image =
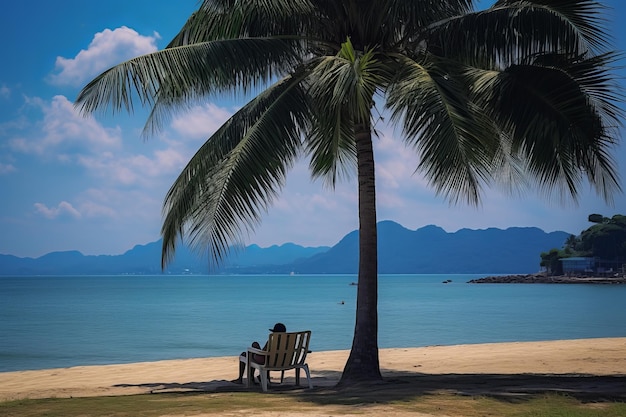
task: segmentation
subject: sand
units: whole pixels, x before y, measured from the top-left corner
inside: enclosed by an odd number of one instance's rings
[[[481,392],[491,389],[521,389],[520,385],[527,390],[539,385],[546,387],[558,386],[565,381],[571,391],[573,381],[583,381],[580,386],[587,387],[617,396],[626,395],[626,337],[533,342],[525,342],[384,349],[380,351],[381,370],[386,380],[400,380],[410,378],[414,386],[470,392]],[[31,398],[61,398],[95,396],[129,395],[155,392],[182,391],[239,391],[247,388],[229,381],[237,376],[238,357],[230,357],[187,359],[115,365],[87,366],[32,371],[0,372],[0,401]],[[349,351],[311,352],[308,359],[315,389],[327,389],[337,384]],[[293,372],[280,387],[293,384]],[[257,385],[251,390],[261,390]]]

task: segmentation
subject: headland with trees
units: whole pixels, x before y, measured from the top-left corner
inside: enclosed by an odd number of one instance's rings
[[[571,235],[566,239],[562,248],[554,248],[540,254],[540,262],[541,272],[535,274],[492,276],[469,281],[473,283],[584,283],[621,284],[626,283],[626,216],[617,214],[610,218],[597,214],[592,214],[587,218],[593,225],[582,231],[579,236]]]

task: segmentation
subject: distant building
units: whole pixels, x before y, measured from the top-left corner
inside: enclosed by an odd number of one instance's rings
[[[622,261],[616,261],[598,260],[596,263],[596,271],[598,275],[605,276],[616,276],[620,274],[626,274],[626,264]]]
[[[571,257],[567,258],[560,258],[562,265],[564,275],[590,274],[592,273],[600,276],[610,276],[618,274],[626,274],[626,264],[621,261],[610,261],[592,257]]]
[[[596,262],[594,257],[570,257],[568,258],[561,258],[563,269],[563,274],[572,274],[591,273],[595,272],[595,266]]]

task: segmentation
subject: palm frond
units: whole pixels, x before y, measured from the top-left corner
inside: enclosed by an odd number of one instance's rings
[[[419,49],[425,46],[431,53],[457,59],[468,64],[484,68],[504,68],[509,65],[519,64],[525,57],[547,53],[566,53],[577,55],[588,52],[604,52],[607,46],[606,24],[603,15],[604,9],[597,1],[587,0],[563,0],[559,1],[537,0],[501,0],[489,9],[442,20],[424,30],[415,47]]]
[[[303,33],[303,28],[311,24],[310,20],[315,8],[310,0],[279,0],[247,1],[229,0],[223,1],[205,0],[196,12],[194,12],[173,40],[169,43],[168,48],[196,43],[218,40],[254,37],[275,37],[283,35],[295,36]]]
[[[349,176],[356,164],[355,127],[359,124],[369,124],[376,91],[385,85],[391,77],[372,50],[357,54],[349,38],[337,55],[318,59],[316,65],[311,71],[309,92],[313,105],[314,123],[312,133],[307,142],[307,150],[311,157],[311,170],[314,177],[322,177],[329,186],[334,187],[338,178]]]
[[[520,5],[525,9],[519,14],[535,14],[540,18],[548,18],[545,23],[553,20],[546,16],[551,14],[571,27],[582,41],[585,49],[600,52],[604,51],[610,39],[606,29],[606,15],[609,9],[601,3],[595,0],[499,0],[494,4],[493,9],[513,7]],[[557,27],[551,27],[552,32],[551,37],[558,38]],[[520,16],[521,20],[527,16]],[[541,30],[535,26],[534,30]]]
[[[410,39],[427,27],[434,23],[442,20],[467,14],[473,9],[473,0],[462,0],[442,1],[434,2],[430,0],[389,0],[381,2],[371,2],[380,5],[375,8],[375,12],[379,17],[378,26],[374,27],[389,27],[395,39]]]
[[[552,62],[552,66],[538,65],[539,60],[533,64],[512,66],[504,71],[476,72],[473,92],[479,105],[512,137],[512,152],[517,153],[527,162],[527,169],[545,193],[557,190],[564,199],[567,195],[576,201],[582,181],[585,177],[608,202],[619,187],[614,164],[609,151],[616,143],[616,132],[610,127],[619,124],[622,112],[615,104],[610,79],[599,64],[600,57],[591,58],[591,62],[580,57],[573,59],[564,56],[544,57],[540,61],[544,63]]]
[[[162,266],[166,265],[174,255],[177,240],[184,235],[189,236],[192,247],[199,249],[208,249],[214,264],[219,264],[231,246],[240,243],[245,235],[255,228],[261,215],[272,202],[277,192],[282,188],[286,172],[297,156],[302,145],[300,135],[308,128],[309,104],[301,85],[302,79],[295,75],[277,83],[251,101],[228,120],[199,150],[181,173],[167,194],[164,204]]]
[[[209,95],[240,90],[245,93],[251,88],[260,86],[275,77],[280,76],[299,62],[300,58],[294,51],[292,41],[271,39],[236,39],[201,43],[164,50],[138,57],[113,67],[97,77],[81,90],[75,105],[85,114],[110,107],[114,113],[122,110],[133,112],[133,99],[138,99],[143,106],[157,105],[145,128],[151,131],[157,130],[162,124],[164,115],[171,110],[182,110]]]
[[[471,204],[478,204],[483,186],[489,182],[497,163],[501,165],[505,162],[495,126],[476,109],[471,104],[468,92],[463,86],[462,74],[453,72],[443,61],[438,61],[433,57],[426,57],[424,62],[403,59],[396,79],[389,88],[387,106],[392,112],[392,121],[402,121],[404,134],[408,142],[418,150],[421,160],[418,167],[425,175],[438,194],[442,194],[454,204],[463,199]]]

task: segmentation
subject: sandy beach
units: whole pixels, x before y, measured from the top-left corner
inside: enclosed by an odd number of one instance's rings
[[[489,389],[489,380],[498,377],[500,381],[490,386],[503,388],[502,378],[509,378],[509,385],[528,381],[528,376],[541,377],[551,376],[554,382],[561,376],[608,377],[608,382],[618,384],[607,388],[612,394],[626,395],[626,337],[533,342],[525,342],[384,349],[380,351],[381,371],[386,379],[417,377],[424,383],[458,390]],[[199,391],[207,392],[245,390],[244,386],[230,382],[237,375],[238,357],[227,357],[189,359],[114,365],[88,366],[43,370],[0,373],[0,401],[31,398],[57,398],[129,395],[156,392]],[[338,381],[349,351],[311,352],[308,359],[315,388],[330,388]],[[284,386],[293,385],[293,373],[287,376]],[[249,389],[260,390],[257,385]],[[603,385],[595,381],[593,386]]]

